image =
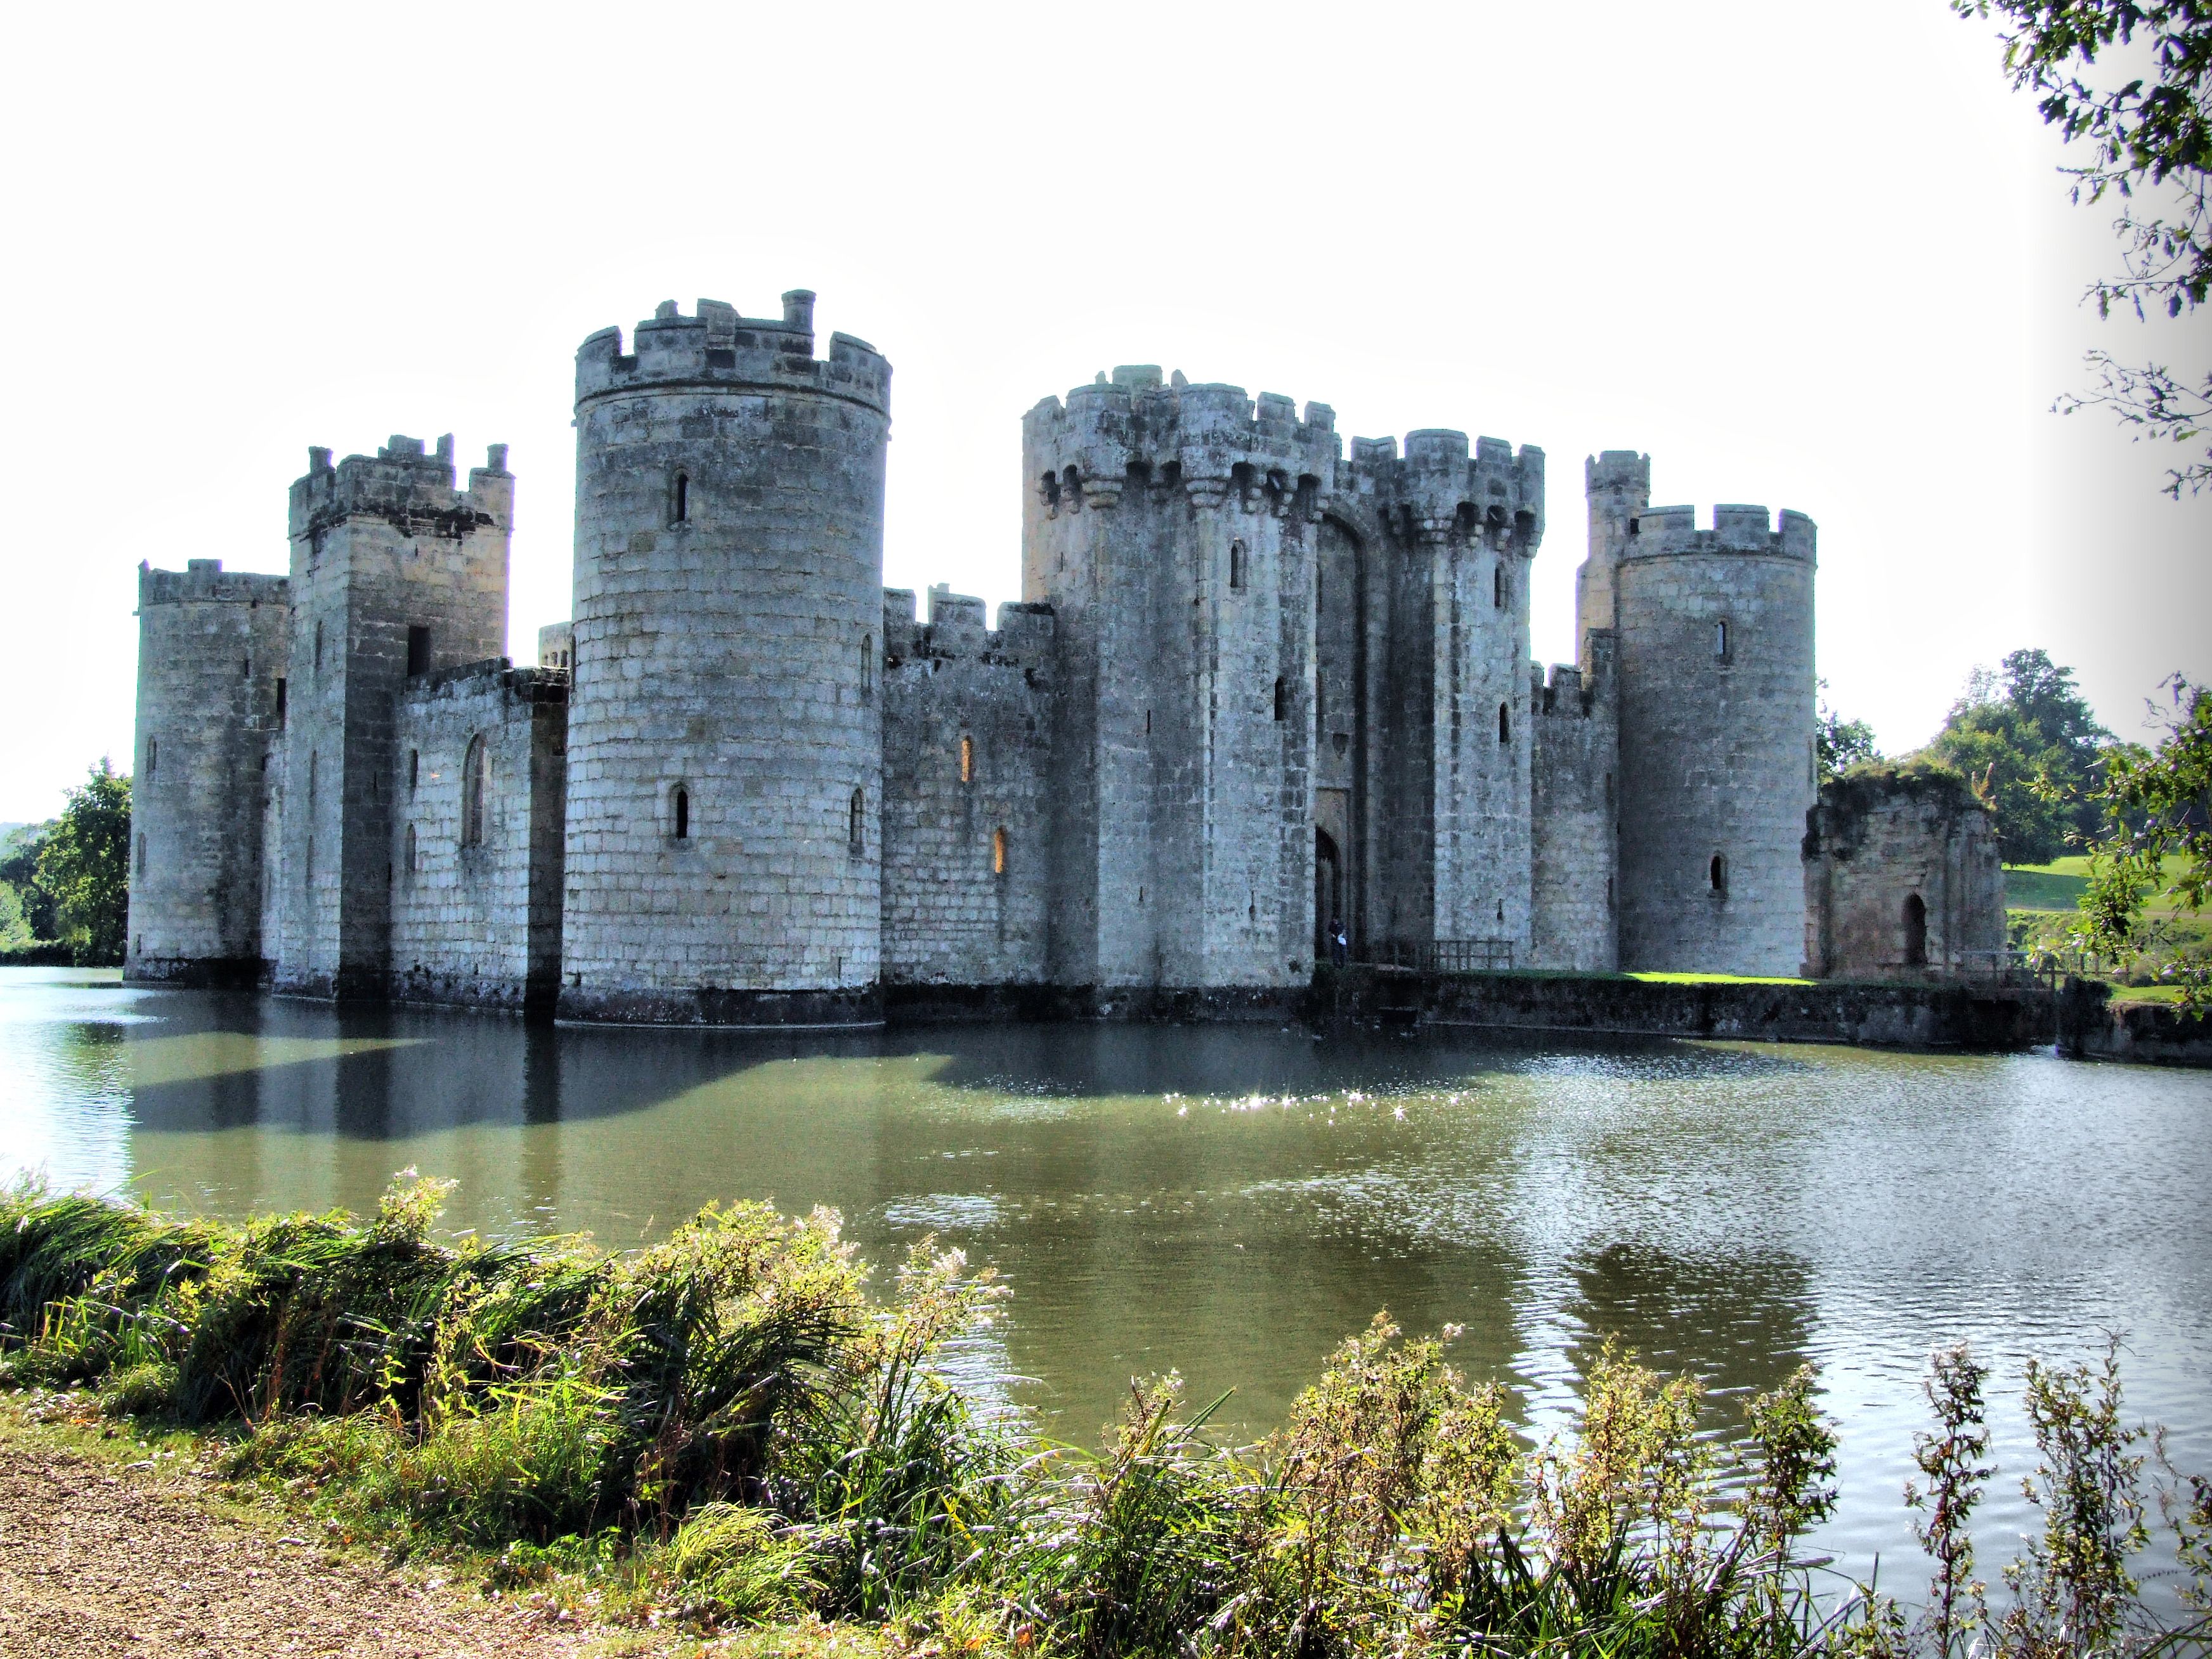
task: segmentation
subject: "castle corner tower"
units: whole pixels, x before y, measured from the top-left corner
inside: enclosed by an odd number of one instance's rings
[[[616,328],[591,335],[577,353],[575,423],[578,437],[572,693],[568,720],[562,1016],[651,1022],[803,1024],[868,1024],[880,1018],[883,532],[890,364],[864,341],[833,334],[826,359],[815,356],[811,293],[793,291],[777,320],[743,318],[729,305],[702,300],[690,317],[668,301],[637,326],[629,352]]]

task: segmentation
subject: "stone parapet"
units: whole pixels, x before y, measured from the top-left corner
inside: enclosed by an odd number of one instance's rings
[[[461,539],[483,528],[511,528],[514,479],[506,469],[507,445],[489,445],[485,466],[471,470],[467,489],[457,489],[452,434],[438,438],[434,450],[426,454],[424,441],[395,434],[374,456],[351,455],[333,465],[330,448],[311,447],[309,471],[291,485],[288,531],[293,541],[318,538],[330,527],[357,515],[384,519],[402,534]]]
[[[701,299],[692,317],[683,316],[674,301],[662,302],[654,317],[636,325],[631,352],[623,353],[621,330],[611,326],[589,336],[577,353],[575,392],[578,404],[641,389],[669,390],[690,386],[709,392],[753,387],[832,396],[887,415],[890,367],[868,342],[833,332],[827,360],[814,357],[811,292],[795,290],[785,294],[781,319],[744,318],[726,302]]]
[[[1693,554],[1738,553],[1793,558],[1810,564],[1816,562],[1817,530],[1813,520],[1800,512],[1784,508],[1778,528],[1765,506],[1722,503],[1714,507],[1712,528],[1701,530],[1695,526],[1695,508],[1688,506],[1649,507],[1630,520],[1620,556],[1632,560]]]
[[[225,571],[220,559],[194,559],[183,572],[155,569],[143,561],[139,568],[138,599],[141,606],[193,602],[241,602],[252,605],[283,605],[289,602],[289,585],[288,577],[279,574]]]

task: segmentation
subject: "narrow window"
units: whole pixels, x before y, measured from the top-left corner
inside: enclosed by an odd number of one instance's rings
[[[959,763],[960,781],[964,785],[972,783],[974,772],[974,749],[972,737],[963,734],[960,739],[959,752]]]
[[[1506,580],[1502,562],[1493,571],[1493,608],[1504,609],[1506,604]]]
[[[488,787],[489,780],[489,756],[483,737],[480,734],[471,738],[465,756],[463,775],[462,831],[461,841],[463,847],[480,847],[485,840]]]
[[[1728,874],[1726,860],[1722,854],[1715,853],[1711,860],[1709,869],[1711,890],[1716,895],[1725,897],[1727,891]]]
[[[1008,835],[1004,826],[994,830],[993,842],[993,874],[1002,878],[1007,873],[1008,861]]]
[[[408,767],[408,788],[411,796],[417,789],[419,776],[419,750],[410,749]]]
[[[1315,683],[1315,720],[1316,731],[1320,729],[1324,721],[1325,680],[1323,676],[1316,672]]]
[[[688,522],[689,493],[689,481],[687,473],[679,472],[675,476],[672,514],[672,521],[679,524]]]
[[[877,655],[872,635],[864,634],[860,648],[860,687],[864,702],[872,697],[874,690],[877,669]]]
[[[1502,744],[1509,744],[1511,739],[1510,730],[1510,711],[1508,704],[1500,703],[1498,713],[1498,741]]]
[[[287,698],[288,683],[286,678],[279,677],[275,680],[275,699],[274,712],[276,724],[281,726],[284,724],[287,712]]]
[[[145,876],[147,866],[147,837],[142,833],[137,836],[136,851],[137,873],[142,877]]]
[[[1246,547],[1243,540],[1232,541],[1230,550],[1230,586],[1232,590],[1243,590],[1246,585]]]
[[[1145,714],[1145,732],[1149,736],[1152,730],[1152,713],[1148,708]]]
[[[1725,619],[1716,623],[1715,647],[1717,659],[1726,661],[1729,655],[1729,625]]]
[[[426,624],[410,624],[407,630],[407,675],[410,678],[428,673],[431,665],[431,629]]]
[[[315,874],[315,839],[311,833],[306,839],[303,873],[303,885],[312,890]]]
[[[156,738],[150,737],[147,739],[145,769],[146,775],[150,779],[157,771],[158,746]]]
[[[848,814],[848,855],[854,858],[862,857],[865,848],[865,798],[863,790],[856,789],[851,794]]]
[[[674,839],[687,840],[689,836],[690,811],[688,789],[680,784],[674,791],[672,795]]]
[[[1285,720],[1286,715],[1288,702],[1287,681],[1279,676],[1274,682],[1273,693],[1273,718],[1278,721]]]
[[[1904,961],[1907,966],[1924,966],[1927,963],[1927,908],[1922,897],[1917,892],[1908,895],[1903,904]]]
[[[251,659],[248,656],[241,658],[241,679],[251,679]]]
[[[315,624],[313,635],[313,664],[314,669],[319,675],[323,665],[324,626],[319,619]]]
[[[317,799],[319,769],[319,752],[311,750],[307,780],[307,801],[312,809]]]
[[[1605,806],[1609,811],[1614,806],[1614,783],[1613,772],[1608,771],[1604,775],[1604,796]]]
[[[417,865],[417,834],[415,825],[410,823],[406,827],[404,839],[404,871],[411,877],[416,872]]]

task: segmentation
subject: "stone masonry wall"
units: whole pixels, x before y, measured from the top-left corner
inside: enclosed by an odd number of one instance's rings
[[[401,1000],[513,1008],[550,1004],[557,977],[562,811],[562,742],[565,733],[566,676],[492,661],[411,680],[398,703],[394,745],[391,990]],[[467,796],[482,788],[481,835],[473,843],[468,836]],[[487,762],[472,785],[467,763],[479,739]]]
[[[1067,986],[1269,987],[1300,982],[1310,973],[1315,929],[1312,794],[1313,541],[1322,473],[1334,470],[1338,447],[1329,410],[1312,404],[1301,422],[1289,398],[1220,386],[1163,385],[1157,368],[1134,365],[1036,407],[1024,421],[1024,475],[1035,482],[1024,517],[1024,597],[1053,605],[1063,653],[1054,751],[1063,783],[1055,798],[1054,981]]]
[[[1553,666],[1547,684],[1535,675],[1533,757],[1533,902],[1530,944],[1523,965],[1535,969],[1610,972],[1617,968],[1615,798],[1619,752],[1618,694],[1613,631],[1595,629],[1584,642],[1589,672],[1571,666]]]
[[[396,436],[373,458],[352,455],[333,467],[328,449],[311,449],[309,471],[291,487],[291,672],[282,854],[274,978],[278,989],[323,995],[381,994],[391,958],[392,738],[399,695],[411,672],[434,672],[503,654],[513,486],[501,444],[457,491],[450,435],[429,455],[420,440]]]
[[[998,631],[985,632],[981,601],[932,588],[927,625],[916,625],[911,591],[886,591],[884,619],[884,974],[886,983],[958,986],[1043,984],[1048,965],[1054,616],[1045,606],[1001,605]]]
[[[1823,785],[1803,839],[1808,974],[1820,978],[1921,979],[1990,966],[2007,941],[2003,879],[1992,816],[1959,780],[1948,775],[1887,772],[1856,775]],[[1909,911],[1917,900],[1917,929]]]
[[[889,364],[864,343],[836,334],[825,360],[813,356],[812,295],[794,290],[780,320],[747,319],[714,301],[684,318],[671,301],[636,328],[632,353],[611,328],[585,341],[576,364],[578,465],[562,1012],[571,1017],[747,1023],[848,1023],[878,1017],[881,933],[881,570]]]
[[[1801,514],[1784,511],[1778,532],[1764,507],[1720,506],[1711,531],[1696,531],[1689,507],[1646,509],[1632,525],[1617,575],[1620,699],[1620,935],[1622,968],[1794,976],[1804,958],[1803,825],[1814,793],[1814,525]]]
[[[135,982],[253,982],[261,970],[262,830],[269,751],[281,728],[289,605],[285,577],[224,572],[219,560],[192,560],[183,573],[139,569],[140,635],[125,977]]]

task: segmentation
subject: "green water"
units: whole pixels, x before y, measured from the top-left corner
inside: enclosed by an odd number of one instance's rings
[[[0,970],[0,1164],[228,1215],[274,1207],[365,1206],[404,1165],[459,1179],[449,1225],[589,1231],[611,1247],[650,1239],[710,1199],[771,1195],[787,1207],[834,1206],[876,1261],[932,1232],[997,1267],[1014,1291],[1006,1320],[963,1363],[1010,1386],[1062,1437],[1090,1440],[1136,1376],[1179,1369],[1200,1398],[1233,1386],[1230,1421],[1266,1428],[1333,1344],[1385,1306],[1410,1329],[1461,1324],[1457,1363],[1510,1383],[1533,1433],[1555,1426],[1602,1335],[1712,1383],[1717,1427],[1742,1397],[1814,1359],[1844,1436],[1844,1506],[1827,1540],[1862,1570],[1877,1548],[1909,1587],[1920,1575],[1899,1496],[1921,1413],[1916,1383],[1931,1344],[1964,1335],[1995,1361],[2008,1398],[2027,1357],[2080,1358],[2110,1328],[2128,1332],[2130,1411],[2169,1423],[2184,1465],[2212,1470],[2212,1077],[2019,1057],[1945,1057],[1756,1045],[1327,1040],[1285,1028],[945,1027],[851,1040],[532,1027],[501,1019],[405,1011],[342,1017],[313,1004],[129,988],[82,973]],[[1992,1492],[1983,1553],[1993,1570],[2028,1518],[2006,1479]],[[1997,1450],[2011,1475],[2033,1465],[2008,1404]]]

